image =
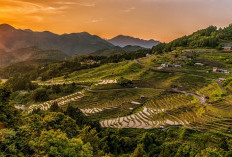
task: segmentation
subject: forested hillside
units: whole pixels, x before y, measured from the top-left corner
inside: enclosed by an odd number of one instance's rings
[[[229,27],[222,28],[218,28],[215,26],[211,26],[205,29],[200,30],[190,35],[181,37],[166,44],[161,44],[152,48],[154,52],[169,52],[169,51],[181,49],[186,48],[216,48],[219,50],[224,46],[231,45],[232,37],[232,25],[227,26]]]

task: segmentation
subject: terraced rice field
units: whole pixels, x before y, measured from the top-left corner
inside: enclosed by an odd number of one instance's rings
[[[179,125],[201,129],[214,130],[214,131],[221,130],[231,130],[232,126],[232,120],[230,112],[232,108],[232,98],[228,97],[224,100],[218,101],[213,101],[209,104],[205,103],[199,99],[197,95],[181,91],[177,93],[166,93],[165,95],[161,94],[164,90],[151,89],[145,88],[133,88],[129,89],[88,90],[84,93],[80,92],[69,95],[61,98],[36,105],[31,105],[28,111],[29,113],[36,109],[40,108],[42,110],[48,110],[53,103],[57,102],[60,107],[65,106],[70,103],[79,108],[86,116],[90,116],[93,119],[100,120],[101,127],[124,128],[142,128],[147,129],[156,128],[160,128]],[[208,86],[199,91],[198,94],[213,95],[212,93],[217,94],[223,94],[223,92],[216,83]],[[98,85],[116,83],[116,80],[104,80],[94,85]],[[228,111],[224,116],[222,111]]]
[[[161,127],[167,125],[188,125],[192,115],[191,114],[189,118],[187,114],[186,114],[184,119],[174,114],[171,114],[167,111],[175,109],[182,109],[179,107],[187,106],[192,102],[191,97],[187,96],[184,94],[174,94],[171,96],[166,96],[163,98],[151,100],[145,103],[143,108],[142,109],[142,110],[127,116],[115,118],[115,119],[104,120],[100,122],[103,127],[127,128],[145,128],[147,129]],[[184,115],[183,113],[182,116]]]
[[[117,83],[117,80],[101,80],[100,82],[95,84],[97,87],[97,85],[101,85],[112,84]]]
[[[213,106],[220,109],[224,110],[228,110],[232,111],[232,98],[227,98],[227,99],[220,101],[219,101],[212,103],[212,107]]]
[[[223,117],[217,116],[210,114],[205,114],[204,117],[205,120],[202,122],[195,122],[190,125],[193,127],[198,128],[206,130],[217,131],[229,131],[231,134],[232,126],[232,118],[230,117]]]
[[[74,105],[80,109],[84,110],[83,111],[87,109],[101,109],[101,110],[118,107],[123,105],[125,103],[129,103],[141,99],[141,96],[146,97],[152,97],[158,95],[163,90],[149,89],[138,89],[132,88],[130,89],[119,89],[113,90],[115,89],[109,90],[99,90],[87,92],[85,96],[77,101],[76,101]]]
[[[51,106],[52,104],[56,102],[58,105],[59,106],[61,107],[66,105],[71,102],[75,102],[76,101],[84,96],[83,92],[79,92],[63,97],[53,100],[45,102],[41,104],[36,104],[32,105],[29,107],[27,112],[30,113],[34,110],[39,109],[44,110],[48,110]]]
[[[231,116],[226,117],[217,113],[218,116],[213,116],[214,114],[209,111],[203,112],[202,114],[200,110],[205,106],[197,102],[193,101],[193,97],[183,94],[173,94],[163,97],[149,100],[145,103],[143,108],[139,111],[129,115],[111,119],[103,120],[100,122],[102,127],[123,128],[143,128],[147,129],[156,128],[161,128],[175,125],[179,125],[196,128],[200,129],[215,130],[213,131],[222,130],[231,130],[232,126],[232,120]]]
[[[207,86],[208,87],[203,88],[197,92],[197,94],[202,95],[209,97],[209,100],[207,101],[211,102],[216,101],[218,96],[220,96],[224,94],[226,94],[226,92],[221,89],[219,85],[215,82],[212,83]]]

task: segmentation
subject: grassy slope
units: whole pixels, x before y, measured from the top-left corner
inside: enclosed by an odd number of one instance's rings
[[[232,54],[202,53],[196,58],[196,62],[201,62],[206,65],[202,67],[191,66],[185,65],[185,62],[179,60],[169,53],[161,56],[156,56],[143,58],[136,61],[126,61],[119,63],[106,64],[96,68],[83,70],[72,73],[65,81],[72,81],[77,82],[81,81],[92,82],[97,82],[101,80],[114,79],[124,77],[133,80],[134,86],[141,88],[159,88],[170,89],[173,85],[178,86],[179,90],[184,90],[195,93],[202,94],[210,97],[209,102],[214,104],[211,106],[207,106],[197,103],[193,103],[189,106],[185,106],[175,109],[168,110],[169,115],[171,113],[179,118],[189,119],[190,117],[195,115],[199,120],[193,122],[192,127],[202,127],[212,129],[220,130],[224,128],[228,128],[231,122],[229,120],[232,116],[230,111],[223,110],[223,104],[220,103],[220,107],[216,106],[222,97],[223,94],[225,94],[224,100],[231,100],[230,96],[221,90],[215,82],[214,79],[221,78],[227,78],[230,76],[220,73],[212,73],[212,68],[215,66],[229,70],[232,66],[226,61]],[[150,90],[134,89],[126,89],[122,90],[112,90],[97,92],[89,91],[85,94],[87,95],[73,104],[80,108],[95,108],[116,107],[125,105],[128,106],[128,103],[134,100],[139,100],[140,96],[144,95],[149,98],[157,99],[157,96],[161,94],[160,92]],[[91,118],[104,119],[127,115],[131,113],[123,108],[117,108],[93,114]],[[166,68],[160,70],[156,68],[162,63],[182,64],[182,68]],[[104,85],[93,89],[107,89],[120,88],[120,86],[116,85]],[[64,77],[54,78],[55,81],[64,81]],[[168,105],[166,100],[159,105]],[[166,115],[164,114],[160,114],[161,117],[155,117],[160,118]],[[218,123],[223,123],[223,125],[219,125]]]

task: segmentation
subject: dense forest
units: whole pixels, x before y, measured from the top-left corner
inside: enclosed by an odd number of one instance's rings
[[[155,53],[169,52],[171,51],[180,49],[185,48],[216,48],[220,50],[222,46],[224,46],[223,42],[224,43],[229,42],[232,40],[232,25],[228,25],[230,26],[223,28],[219,28],[219,29],[215,26],[209,26],[208,28],[197,31],[190,35],[182,37],[172,41],[169,43],[162,43],[158,45],[153,47],[152,50]]]

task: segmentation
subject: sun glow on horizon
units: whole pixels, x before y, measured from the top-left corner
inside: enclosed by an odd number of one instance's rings
[[[85,31],[99,36],[103,38],[108,39],[121,34],[147,39],[152,39],[167,42],[181,36],[189,34],[199,29],[204,28],[210,25],[215,25],[221,27],[225,26],[231,23],[232,13],[230,6],[232,5],[232,1],[224,0],[219,1],[211,0],[211,2],[196,0],[190,0],[187,2],[183,0],[116,0],[71,0],[67,1],[61,0],[48,0],[44,1],[40,0],[0,0],[0,23],[7,23],[17,28],[26,29],[31,29],[37,31],[50,31],[59,34]]]

